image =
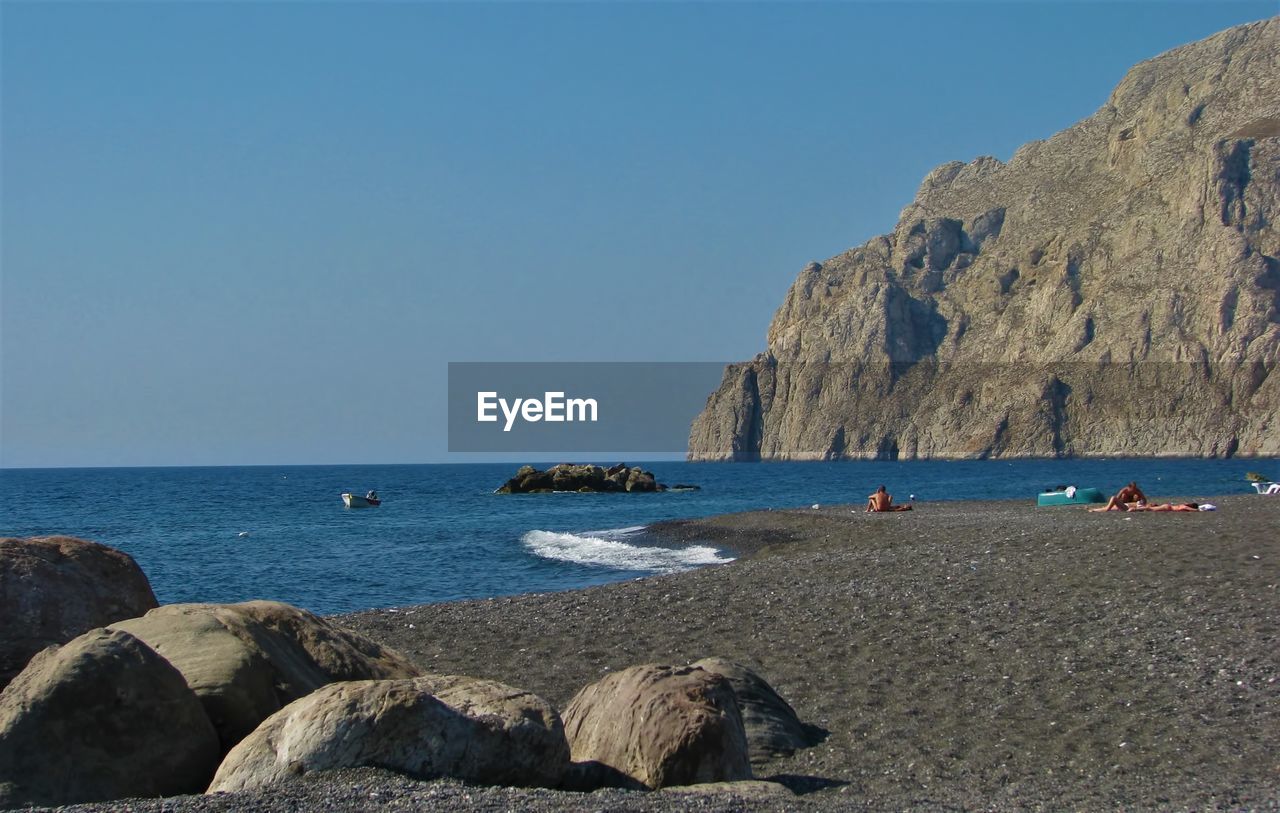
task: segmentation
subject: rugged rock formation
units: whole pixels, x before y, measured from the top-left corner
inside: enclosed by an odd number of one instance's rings
[[[667,490],[667,486],[657,483],[653,474],[638,467],[627,467],[625,463],[620,463],[607,469],[597,465],[557,464],[544,472],[528,465],[521,467],[513,478],[497,489],[495,493],[504,494],[527,493],[548,493],[558,491],[566,491],[587,493],[598,492],[651,492]],[[677,487],[681,490],[696,490],[697,486],[681,485]]]
[[[768,331],[768,349],[752,362],[731,366],[690,431],[690,459],[796,459],[1146,455],[1280,455],[1280,228],[1280,17],[1228,30],[1135,66],[1096,114],[1047,140],[1024,145],[1007,164],[990,157],[946,164],[929,174],[892,232],[802,271]]]
[[[417,677],[421,672],[401,655],[357,634],[339,628],[305,610],[273,601],[253,601],[236,604],[179,604],[162,606],[143,616],[113,624],[110,629],[125,631],[137,637],[173,664],[199,698],[217,730],[224,754],[278,709],[320,687],[338,681]]]
[[[492,681],[452,676],[426,676],[410,680],[356,681],[329,685],[275,713],[227,755],[209,788],[209,793],[263,788],[314,771],[375,765],[427,778],[451,777],[477,783],[519,786],[556,786],[568,765],[568,747],[559,716],[546,701],[530,693]]]
[[[149,797],[200,792],[214,772],[220,757],[217,736],[199,701],[177,670],[132,634],[96,628],[60,647],[44,650],[33,658],[24,671],[0,694],[0,809],[34,804],[49,806],[133,797]]]
[[[53,536],[26,539],[0,538],[0,620],[0,689],[22,669],[33,655],[48,646],[62,644],[91,629],[142,614],[158,605],[147,578],[132,558],[126,554],[101,544],[68,537]]]

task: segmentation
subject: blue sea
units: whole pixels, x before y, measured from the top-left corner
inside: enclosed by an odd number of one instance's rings
[[[1030,507],[1038,490],[1068,483],[1113,491],[1133,478],[1152,496],[1210,496],[1253,492],[1244,475],[1251,470],[1280,477],[1278,460],[1141,459],[718,464],[674,462],[641,463],[663,483],[698,483],[701,491],[651,494],[571,494],[497,495],[492,492],[518,468],[513,464],[286,466],[182,468],[0,469],[5,499],[0,511],[0,536],[68,534],[101,542],[131,553],[147,574],[161,603],[276,599],[322,613],[578,588],[730,561],[731,554],[706,544],[675,550],[647,543],[642,528],[657,521],[746,510],[860,502],[882,482],[901,501],[914,493],[919,508],[934,500],[1025,499]],[[379,508],[345,509],[339,494],[376,489],[384,502]]]

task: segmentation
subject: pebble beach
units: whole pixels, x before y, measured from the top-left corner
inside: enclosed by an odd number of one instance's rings
[[[269,794],[236,794],[79,806],[90,809],[271,811],[409,809],[519,810],[949,810],[1280,809],[1280,498],[1229,496],[1212,499],[1219,511],[1187,514],[1090,513],[1080,506],[1035,509],[1024,501],[926,503],[907,513],[871,515],[852,505],[743,513],[650,526],[651,544],[716,544],[740,557],[730,564],[582,590],[363,612],[334,617],[334,621],[399,650],[428,671],[488,677],[537,692],[562,709],[577,690],[610,671],[645,662],[685,663],[716,654],[757,670],[825,739],[811,748],[755,765],[755,774],[788,790],[751,797],[609,790],[591,794],[467,786],[451,781],[422,781],[372,769],[309,776]]]

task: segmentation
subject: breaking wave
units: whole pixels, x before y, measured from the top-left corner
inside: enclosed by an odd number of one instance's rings
[[[645,571],[656,573],[673,573],[708,565],[723,564],[733,561],[732,557],[723,556],[715,547],[696,545],[679,548],[648,546],[629,543],[626,539],[644,530],[643,526],[578,534],[533,530],[524,534],[521,541],[530,552],[544,558],[584,565],[604,567],[620,570]]]

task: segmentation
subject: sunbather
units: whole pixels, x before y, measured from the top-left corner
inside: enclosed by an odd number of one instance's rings
[[[910,504],[903,506],[896,506],[892,504],[892,496],[888,494],[884,485],[880,485],[876,491],[871,496],[870,494],[865,512],[894,512],[909,511],[913,509]]]
[[[1145,510],[1146,505],[1145,500],[1139,501],[1123,501],[1119,494],[1111,497],[1106,506],[1086,509],[1093,512]]]
[[[1139,508],[1131,508],[1130,511],[1163,512],[1199,512],[1200,508],[1199,504],[1192,502],[1176,504],[1171,503],[1152,505],[1145,505]]]
[[[1131,481],[1125,486],[1115,495],[1115,499],[1121,503],[1147,503],[1147,497],[1137,485],[1135,481]]]
[[[1150,505],[1144,502],[1118,503],[1116,497],[1112,497],[1106,506],[1087,510],[1094,512],[1118,511],[1137,512],[1197,512],[1201,510],[1200,505],[1192,502],[1177,504],[1170,503]]]

